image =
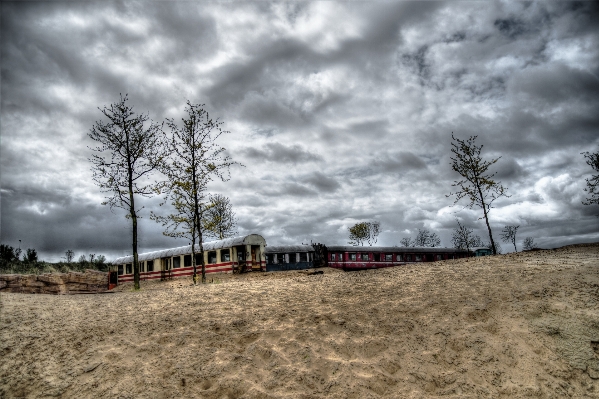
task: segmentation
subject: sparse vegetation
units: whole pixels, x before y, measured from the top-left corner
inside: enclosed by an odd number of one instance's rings
[[[37,252],[35,249],[28,249],[22,259],[19,259],[20,250],[9,245],[0,244],[0,274],[28,274],[61,273],[66,273],[70,271],[82,272],[88,269],[96,270],[105,272],[108,271],[109,266],[104,255],[95,256],[93,261],[88,261],[85,255],[80,256],[79,262],[48,262],[38,259]]]

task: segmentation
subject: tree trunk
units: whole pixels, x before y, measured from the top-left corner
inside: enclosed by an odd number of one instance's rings
[[[198,230],[198,234],[200,247],[201,257],[201,264],[202,280],[202,284],[206,284],[206,274],[204,256],[203,240],[203,236],[201,230]],[[198,215],[198,225],[200,222],[199,213]]]
[[[134,206],[134,200],[132,191],[132,187],[130,187],[130,204],[131,202],[130,214],[132,221],[132,242],[133,255],[134,287],[135,291],[140,289],[140,275],[138,257],[138,253],[137,242],[138,242],[137,235],[137,218]]]
[[[192,254],[193,274],[193,282],[195,286],[197,283],[197,269],[196,262],[195,243],[195,238],[194,236],[192,243]]]
[[[484,197],[480,188],[479,184],[477,182],[477,188],[480,196],[482,207],[484,214],[485,220],[489,235],[490,241],[492,247],[493,255],[497,255],[496,249],[492,235],[492,233],[488,219],[488,215],[485,202],[484,201]]]

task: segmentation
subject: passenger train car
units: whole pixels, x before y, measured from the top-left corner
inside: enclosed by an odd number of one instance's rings
[[[304,244],[300,245],[280,246],[266,246],[266,271],[273,271],[296,270],[308,269],[314,267],[314,261],[315,251],[313,246]]]
[[[468,251],[460,250],[449,248],[395,247],[345,246],[329,246],[327,249],[327,266],[335,268],[340,268],[346,270],[367,269],[389,267],[408,264],[409,263],[430,262],[442,260],[464,258],[469,256]]]
[[[265,251],[266,243],[263,237],[257,234],[235,237],[222,240],[207,242],[203,244],[204,254],[199,254],[199,245],[196,245],[196,267],[200,267],[200,255],[204,257],[206,273],[230,273],[234,271],[266,271],[266,262]],[[137,254],[140,268],[140,280],[167,279],[178,277],[193,276],[193,269],[191,245],[181,247],[152,252]],[[118,258],[112,262],[117,279],[116,284],[133,281],[133,255]],[[196,272],[201,273],[201,268]]]
[[[195,266],[200,267],[200,256],[204,257],[207,273],[226,273],[252,271],[275,271],[298,270],[324,266],[348,270],[372,269],[404,265],[412,263],[429,262],[485,255],[480,247],[470,251],[447,248],[345,246],[326,246],[321,244],[282,246],[267,246],[264,238],[256,233],[217,241],[203,243],[204,250],[202,254],[196,253]],[[140,280],[162,279],[162,280],[193,275],[191,245],[187,246],[139,254],[138,258],[140,266]],[[120,283],[133,281],[133,256],[130,255],[113,260],[109,280],[109,289]]]

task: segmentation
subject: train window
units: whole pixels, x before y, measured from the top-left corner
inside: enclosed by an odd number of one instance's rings
[[[139,263],[139,270],[140,272],[144,272],[144,262],[142,261],[140,262]]]
[[[369,254],[367,253],[362,253],[361,256],[361,260],[364,261],[368,261],[369,259]]]
[[[381,254],[377,253],[374,253],[373,256],[374,256],[374,260],[375,262],[379,262],[381,259]]]
[[[122,275],[123,273],[123,265],[118,265],[118,275]]]
[[[308,254],[309,253],[304,252],[300,253],[300,262],[308,262]]]
[[[443,256],[441,254],[437,254],[436,256],[436,260],[443,260]]]
[[[392,261],[393,259],[393,255],[391,254],[385,254],[385,261]]]
[[[230,249],[222,249],[221,252],[221,262],[230,262]]]
[[[405,258],[405,260],[409,262],[412,261],[412,255],[406,255]]]
[[[331,261],[335,261],[336,259],[336,255],[335,253],[331,253],[330,255],[330,259]]]
[[[202,261],[201,258],[203,255],[204,254],[196,253],[195,256],[195,261],[196,263],[194,264],[198,265],[201,264]]]
[[[147,271],[150,272],[154,271],[154,261],[152,260],[148,260],[147,263]]]
[[[188,267],[192,266],[192,256],[190,255],[184,255],[184,267]]]
[[[173,268],[179,268],[181,267],[180,256],[175,256],[177,257],[173,257]]]
[[[216,251],[209,251],[208,254],[208,263],[211,264],[215,264],[217,260],[216,253]]]
[[[422,261],[422,255],[416,255],[415,257],[415,261]]]
[[[343,253],[339,253],[337,257],[339,262],[342,262],[343,260]]]
[[[131,274],[132,272],[132,264],[126,264],[126,272],[124,273],[128,274]]]
[[[357,260],[356,253],[350,253],[349,256],[350,261],[355,261]]]
[[[397,254],[396,257],[396,261],[402,261],[403,259],[402,260],[402,256],[401,254]]]

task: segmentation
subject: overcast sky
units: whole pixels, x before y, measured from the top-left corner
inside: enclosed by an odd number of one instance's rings
[[[598,206],[583,206],[585,181],[593,173],[580,153],[599,149],[599,12],[595,2],[490,3],[486,2],[220,2],[64,2],[1,2],[1,242],[37,250],[43,260],[56,261],[70,248],[79,254],[105,254],[109,259],[130,253],[130,223],[121,209],[111,212],[91,178],[88,130],[102,117],[99,108],[117,101],[126,92],[135,110],[158,122],[183,116],[186,101],[200,103],[230,131],[220,142],[242,167],[233,167],[231,180],[212,184],[209,191],[230,197],[239,221],[239,233],[261,233],[271,245],[306,243],[347,244],[348,227],[359,221],[380,220],[382,231],[378,244],[390,246],[424,228],[437,232],[447,247],[457,218],[489,241],[480,209],[469,210],[447,198],[457,177],[450,167],[451,134],[463,139],[476,134],[487,159],[502,156],[493,169],[511,196],[497,201],[489,216],[496,241],[504,225],[519,224],[518,250],[525,236],[532,236],[540,247],[599,241]],[[140,229],[140,252],[189,244],[162,235],[162,227],[148,218],[149,211],[168,212],[155,198],[145,202]]]

